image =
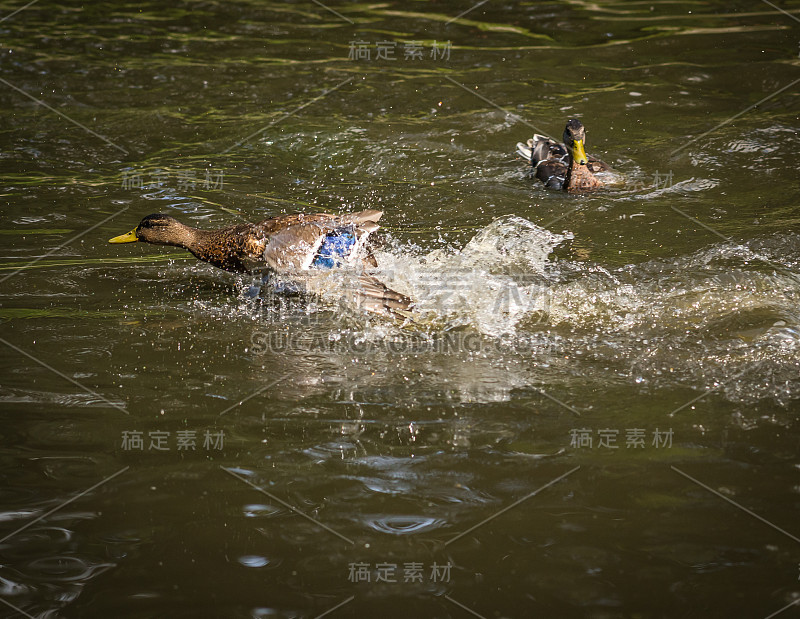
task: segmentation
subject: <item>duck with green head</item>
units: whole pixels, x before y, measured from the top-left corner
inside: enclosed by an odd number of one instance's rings
[[[530,163],[533,169],[533,174],[544,183],[546,187],[566,191],[572,193],[591,191],[603,187],[603,182],[595,176],[597,173],[610,171],[610,167],[602,161],[585,153],[586,131],[582,123],[576,119],[571,119],[567,122],[563,135],[564,143],[560,144],[548,137],[536,134],[525,144],[517,143],[517,153]]]
[[[110,239],[110,243],[140,242],[179,247],[187,250],[199,259],[221,269],[237,273],[255,273],[266,270],[282,275],[297,276],[314,269],[330,269],[336,267],[355,267],[360,271],[377,266],[375,259],[366,249],[368,237],[379,228],[377,222],[382,215],[382,211],[366,210],[356,213],[337,215],[323,213],[282,215],[256,223],[240,224],[218,229],[200,229],[189,226],[166,214],[151,214],[142,219],[138,226],[129,232]],[[390,289],[372,275],[359,274],[358,289],[354,291],[359,305],[370,312],[394,316],[403,316],[413,305],[409,298]]]

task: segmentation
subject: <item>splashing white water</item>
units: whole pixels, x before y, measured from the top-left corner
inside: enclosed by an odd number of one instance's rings
[[[493,354],[547,368],[548,381],[572,377],[632,380],[643,389],[680,384],[717,392],[734,401],[747,402],[768,398],[785,404],[800,397],[800,278],[795,271],[800,262],[800,235],[776,235],[744,245],[721,243],[686,256],[651,261],[610,270],[593,263],[548,259],[553,249],[571,237],[549,232],[520,217],[504,217],[481,230],[461,249],[438,250],[428,253],[390,246],[376,255],[380,266],[375,275],[389,287],[414,299],[413,319],[401,327],[397,322],[368,318],[348,305],[341,291],[348,286],[348,273],[334,271],[318,272],[314,290],[322,300],[302,298],[304,316],[324,309],[333,321],[325,331],[340,329],[340,335],[357,337],[359,341],[386,342],[409,337],[434,338],[453,330],[511,344],[508,348],[496,347]],[[525,384],[528,378],[511,376],[507,370],[505,381]],[[286,316],[275,319],[284,325]]]
[[[548,312],[550,289],[545,275],[549,253],[569,236],[552,233],[524,219],[512,216],[499,219],[482,230],[459,251],[437,250],[422,256],[383,252],[378,257],[381,267],[380,277],[391,287],[413,298],[419,322],[444,329],[470,327],[485,335],[496,336],[515,332],[522,321],[546,322]]]

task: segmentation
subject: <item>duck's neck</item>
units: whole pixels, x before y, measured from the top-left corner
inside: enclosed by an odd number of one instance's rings
[[[196,249],[207,241],[208,233],[213,231],[208,231],[195,228],[176,221],[170,228],[168,239],[155,241],[159,244],[163,244],[182,248],[194,253]]]
[[[176,246],[187,250],[200,260],[222,269],[234,272],[248,272],[247,268],[241,260],[242,250],[240,239],[233,228],[227,228],[215,230],[207,230],[195,228],[180,223],[178,228],[168,244]]]

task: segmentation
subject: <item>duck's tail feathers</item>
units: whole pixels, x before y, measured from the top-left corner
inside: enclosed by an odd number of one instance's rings
[[[553,146],[557,146],[557,143],[547,136],[537,134],[533,134],[535,135],[524,144],[520,142],[517,143],[517,153],[527,161],[531,162],[534,166],[539,161],[546,158],[550,150]]]

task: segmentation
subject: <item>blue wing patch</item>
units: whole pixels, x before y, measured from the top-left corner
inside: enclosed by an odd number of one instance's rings
[[[354,233],[349,231],[338,231],[326,236],[321,245],[311,265],[313,268],[328,269],[341,265],[342,259],[349,257],[356,242],[356,238]]]

